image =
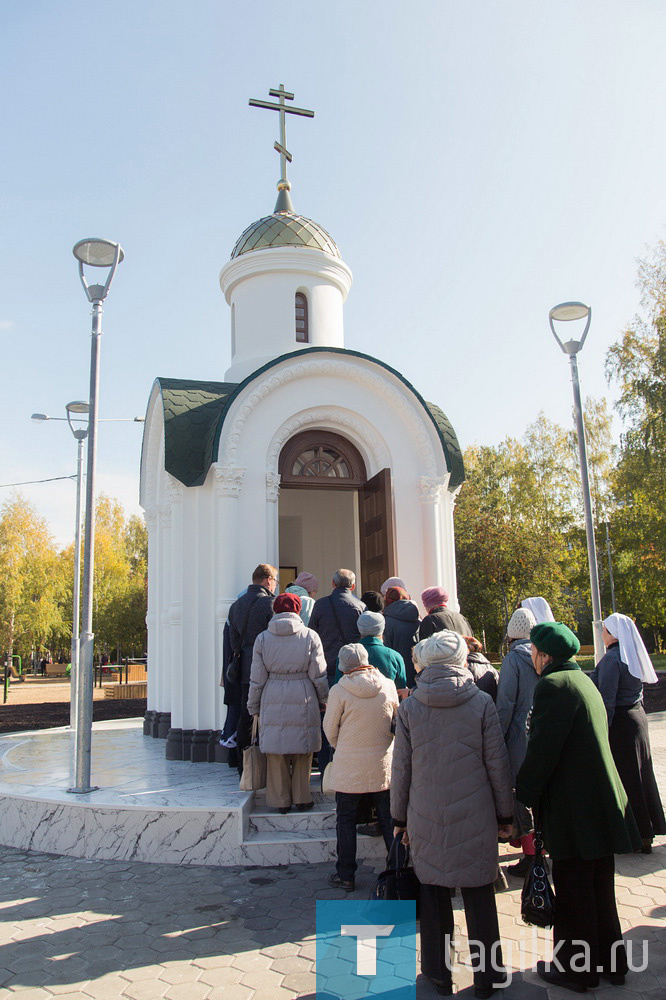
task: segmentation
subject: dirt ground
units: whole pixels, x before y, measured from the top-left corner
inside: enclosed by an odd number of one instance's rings
[[[65,726],[70,724],[70,683],[59,679],[47,680],[28,678],[25,682],[13,681],[10,686],[7,704],[0,703],[0,733],[5,733]],[[143,716],[146,710],[146,699],[104,699],[104,689],[94,687],[93,721],[102,721]]]

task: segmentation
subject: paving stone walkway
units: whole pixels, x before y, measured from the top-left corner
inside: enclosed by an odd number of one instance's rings
[[[340,893],[325,886],[330,864],[264,868],[213,868],[86,860],[0,847],[0,999],[18,994],[21,1000],[48,1000],[54,996],[74,1000],[159,1000],[315,1000],[315,900],[341,898]],[[606,986],[588,995],[605,1000],[666,1000],[666,838],[660,838],[652,854],[617,857],[617,895],[623,928],[634,949],[634,961],[640,963],[643,941],[648,942],[648,969],[628,975],[625,987]],[[519,882],[512,880],[510,890],[497,896],[506,961],[515,972],[511,986],[502,993],[505,1000],[563,1000],[572,994],[541,983],[533,969],[537,958],[549,958],[549,933],[532,934],[519,918]],[[662,790],[666,758],[666,712],[650,718],[651,734]],[[461,997],[473,996],[471,971],[459,963],[453,975]],[[376,873],[368,866],[358,869],[356,899],[366,898]],[[459,958],[465,958],[464,920],[456,898]],[[422,976],[417,983],[417,1000],[438,995]]]

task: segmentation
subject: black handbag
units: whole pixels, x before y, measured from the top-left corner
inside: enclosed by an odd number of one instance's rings
[[[535,829],[534,841],[535,853],[525,879],[521,895],[521,917],[526,924],[533,925],[543,928],[549,928],[553,926],[555,915],[555,895],[547,875],[543,851],[543,843],[540,833]]]
[[[402,831],[395,837],[389,852],[387,863],[388,867],[379,875],[373,886],[369,896],[369,900],[416,900],[416,915],[419,916],[420,893],[420,884],[413,867],[409,864],[410,858],[409,846],[405,848],[401,843]]]

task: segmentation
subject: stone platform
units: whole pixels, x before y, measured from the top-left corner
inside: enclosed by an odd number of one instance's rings
[[[69,794],[74,735],[66,728],[0,736],[0,845],[78,857],[173,864],[237,866],[267,866],[325,862],[335,858],[335,802],[316,791],[313,811],[282,815],[266,807],[264,794],[239,791],[237,773],[225,764],[166,761],[163,743],[143,736],[143,719],[95,723],[93,727],[92,783],[100,788],[84,795]],[[381,856],[380,840],[359,836],[359,858],[373,861]]]

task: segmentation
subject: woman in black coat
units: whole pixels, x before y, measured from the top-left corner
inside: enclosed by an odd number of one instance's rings
[[[651,853],[653,836],[666,834],[666,822],[652,763],[647,717],[643,705],[643,683],[656,683],[658,679],[636,626],[629,616],[614,613],[603,622],[603,637],[606,653],[599,662],[591,676],[602,696],[608,716],[610,745],[614,760],[629,800],[642,840],[642,853]]]

